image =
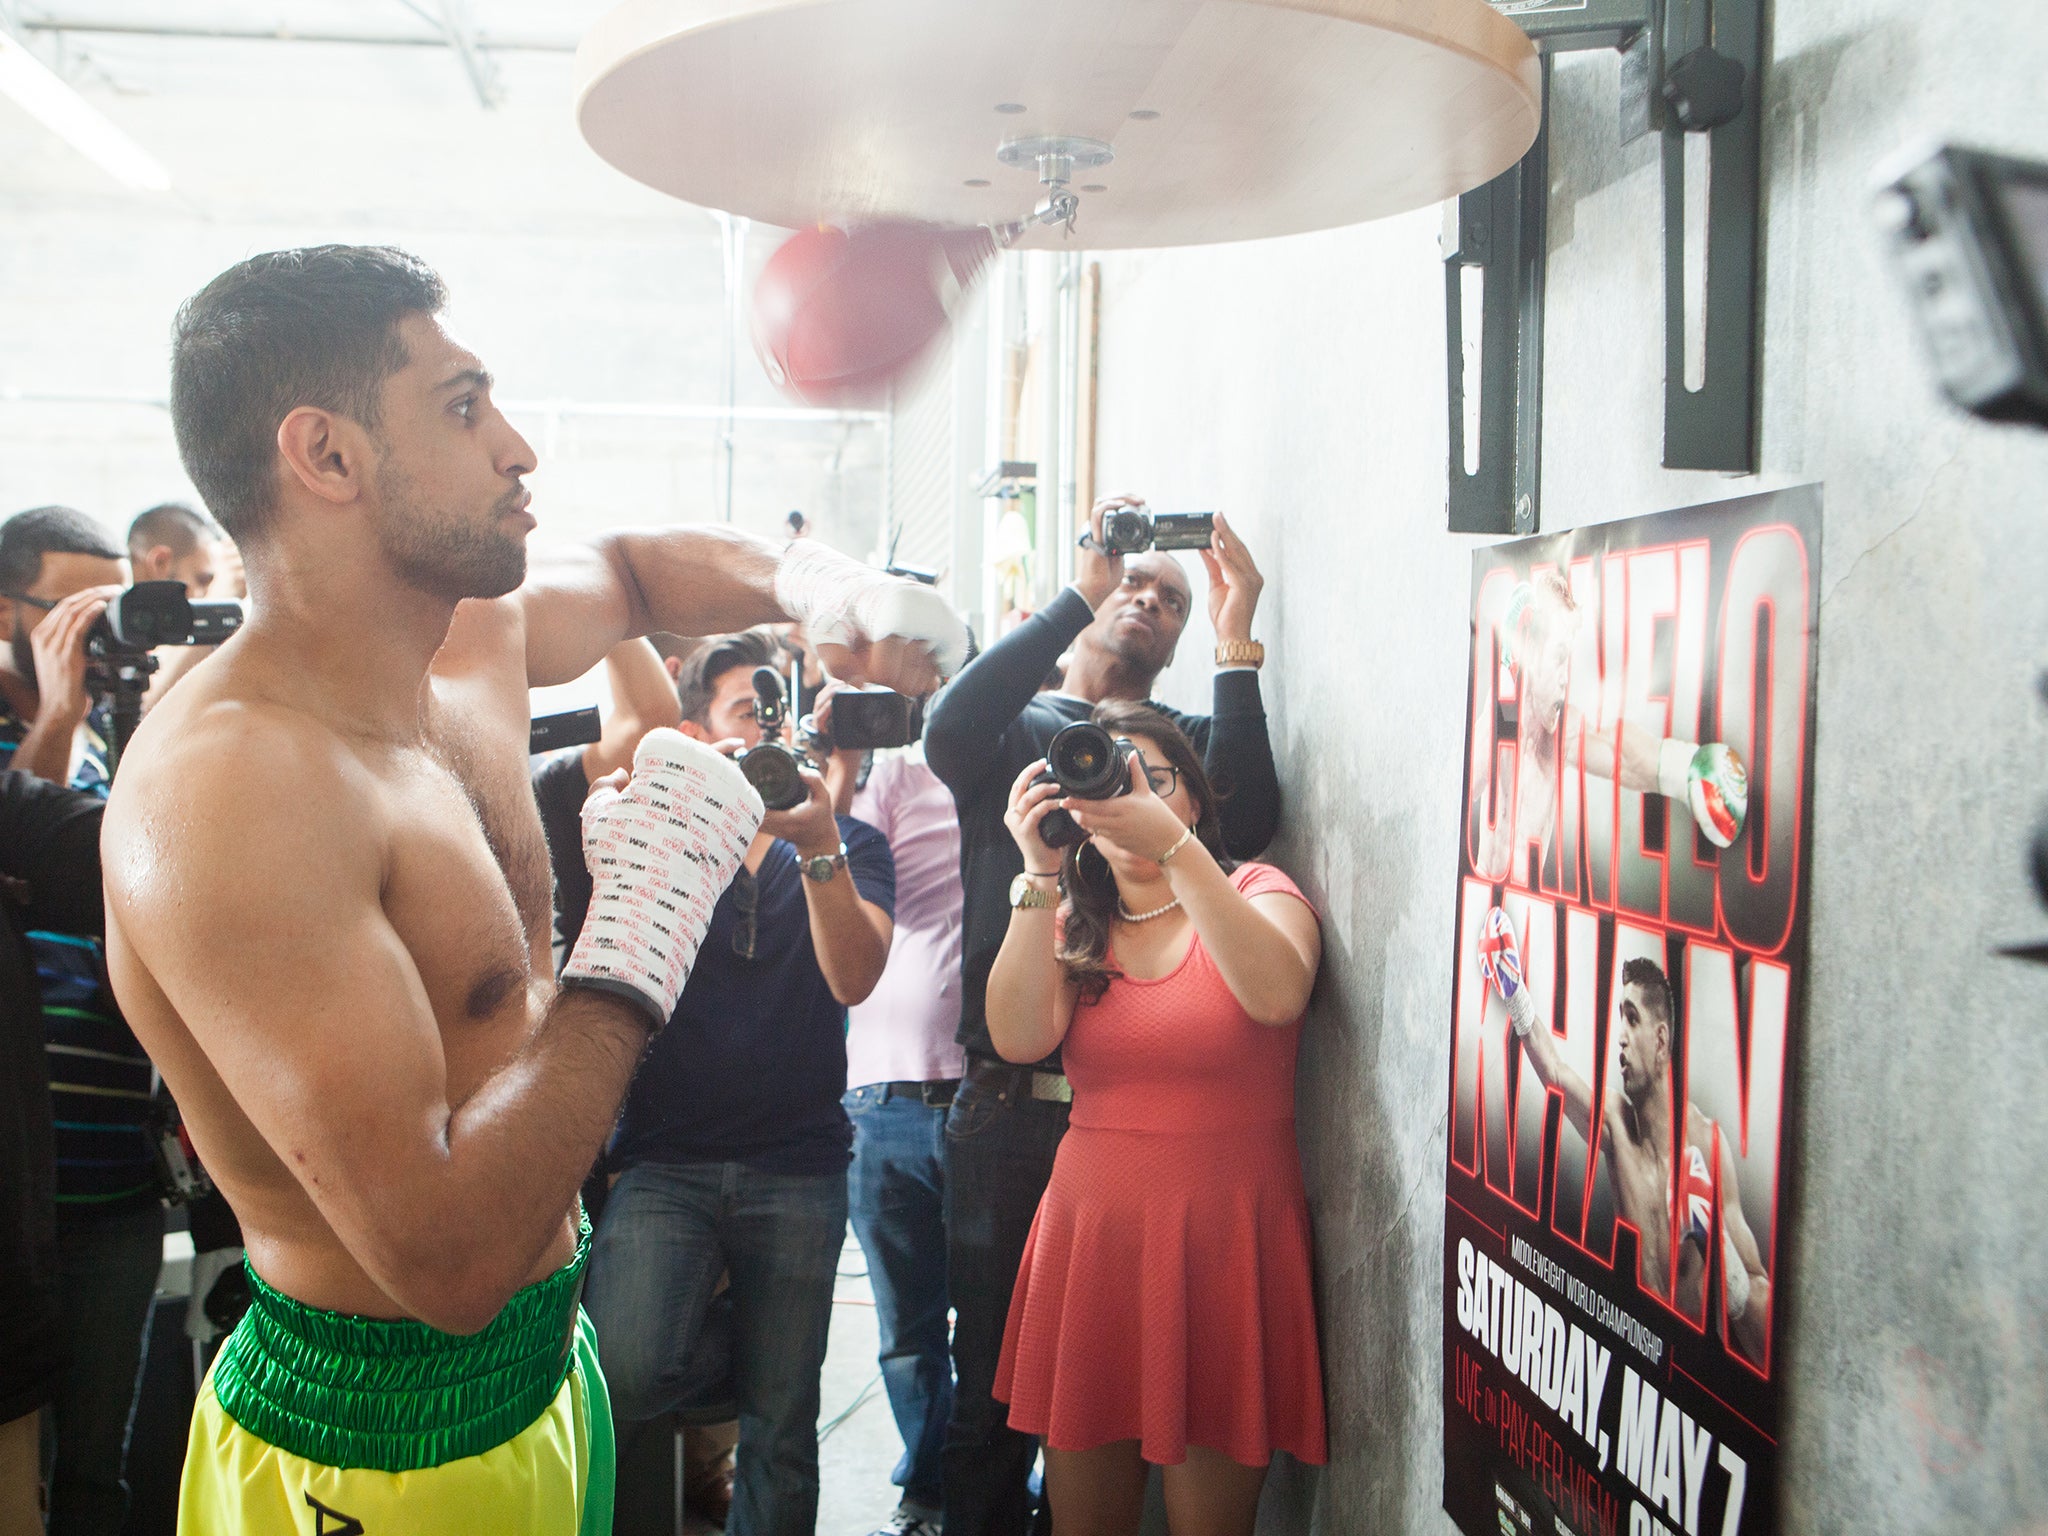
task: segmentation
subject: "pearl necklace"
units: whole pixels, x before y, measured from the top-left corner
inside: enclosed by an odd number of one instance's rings
[[[1138,923],[1148,921],[1164,915],[1180,907],[1182,902],[1177,898],[1165,905],[1144,913],[1132,913],[1120,898],[1118,904],[1118,911],[1121,918],[1128,922]]]

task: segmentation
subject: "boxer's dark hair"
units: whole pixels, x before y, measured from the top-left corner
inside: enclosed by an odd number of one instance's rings
[[[707,727],[707,712],[721,678],[736,668],[745,668],[750,676],[755,667],[766,666],[781,669],[782,651],[777,637],[768,629],[760,628],[709,638],[683,663],[677,686],[681,717]]]
[[[1637,956],[1625,962],[1622,973],[1623,986],[1633,985],[1642,988],[1653,1002],[1662,1021],[1668,1026],[1673,1022],[1673,1000],[1669,981],[1663,969],[1647,957]]]
[[[22,594],[39,579],[45,554],[79,554],[108,559],[122,559],[123,551],[97,522],[76,509],[55,505],[23,510],[0,523],[0,594]]]
[[[379,387],[409,361],[397,327],[406,314],[436,314],[446,305],[446,288],[437,274],[417,258],[395,248],[325,245],[256,255],[220,274],[181,306],[173,328],[171,417],[184,466],[211,513],[239,544],[261,539],[276,513],[277,427],[292,410],[311,405],[348,417],[373,432],[379,427]]]

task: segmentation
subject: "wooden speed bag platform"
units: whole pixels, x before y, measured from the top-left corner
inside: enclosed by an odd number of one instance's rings
[[[687,201],[783,227],[895,215],[957,226],[1021,224],[1014,242],[1024,248],[1173,246],[1276,236],[1350,224],[1439,202],[1485,182],[1512,166],[1533,143],[1541,115],[1539,60],[1526,34],[1482,0],[627,0],[594,25],[578,50],[576,108],[582,133],[602,158],[638,181]]]

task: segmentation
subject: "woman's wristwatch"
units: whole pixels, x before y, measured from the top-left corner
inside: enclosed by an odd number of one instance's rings
[[[1013,909],[1054,909],[1058,902],[1057,889],[1047,890],[1033,883],[1034,879],[1056,878],[1056,873],[1043,874],[1027,871],[1015,876],[1010,889],[1010,903]]]

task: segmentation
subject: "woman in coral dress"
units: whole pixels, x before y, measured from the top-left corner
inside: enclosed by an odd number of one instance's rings
[[[990,1035],[1006,1059],[1034,1063],[1059,1048],[1073,1092],[1071,1119],[1030,1236],[1011,1303],[996,1387],[1015,1427],[1044,1437],[1048,1496],[1060,1536],[1136,1532],[1148,1463],[1160,1464],[1173,1536],[1249,1534],[1272,1451],[1325,1461],[1325,1426],[1312,1288],[1309,1225],[1293,1125],[1293,1078],[1299,1026],[1320,958],[1319,919],[1289,878],[1267,864],[1225,865],[1213,791],[1189,742],[1167,718],[1141,705],[1112,701],[1095,710],[1095,721],[1133,745],[1129,796],[1078,800],[1019,776],[1006,815],[1027,866],[987,992]],[[1040,822],[1058,804],[1091,836],[1062,859],[1039,838]],[[1052,909],[1056,876],[1066,899]]]

